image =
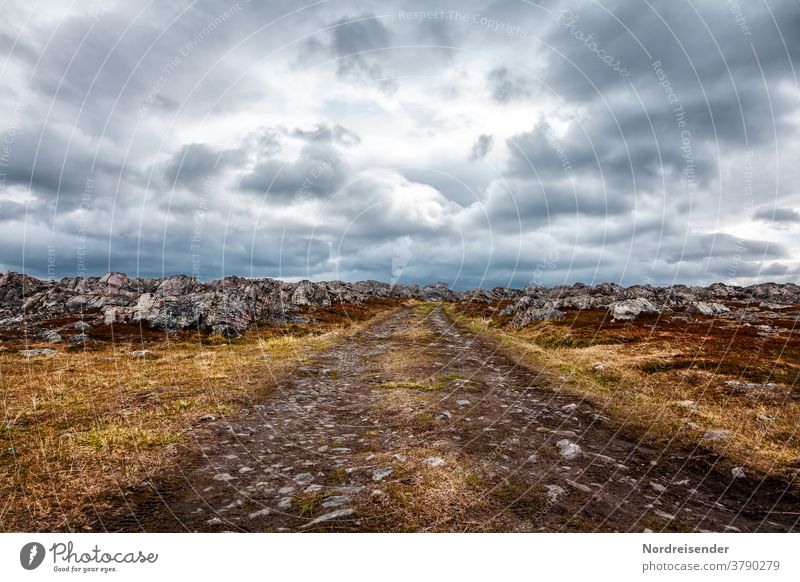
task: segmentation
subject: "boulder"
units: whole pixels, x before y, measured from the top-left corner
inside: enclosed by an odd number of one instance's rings
[[[619,321],[626,321],[635,319],[640,316],[645,315],[655,315],[661,312],[655,305],[645,298],[637,298],[619,301],[612,303],[609,308],[610,313],[613,319]]]

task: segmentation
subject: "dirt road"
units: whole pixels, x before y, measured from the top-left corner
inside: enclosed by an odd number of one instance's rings
[[[455,327],[440,308],[404,308],[323,353],[280,382],[269,399],[253,405],[250,414],[230,423],[222,419],[198,422],[193,435],[203,450],[202,460],[187,464],[185,473],[153,482],[153,488],[133,492],[117,509],[96,522],[95,529],[115,531],[788,531],[798,530],[797,499],[786,496],[786,484],[734,477],[729,467],[716,469],[713,456],[651,449],[631,435],[621,434],[601,411],[548,385],[541,373],[516,366],[482,339]]]

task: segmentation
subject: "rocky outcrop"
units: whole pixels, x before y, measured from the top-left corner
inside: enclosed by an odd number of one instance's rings
[[[780,309],[800,303],[800,289],[797,285],[767,283],[745,287],[717,284],[704,288],[679,285],[663,288],[641,285],[626,288],[608,283],[591,286],[579,283],[548,288],[531,286],[521,290],[502,287],[453,292],[445,282],[428,285],[393,285],[376,281],[285,282],[269,278],[259,279],[232,277],[205,282],[183,275],[160,278],[137,278],[114,272],[99,277],[67,278],[57,281],[44,281],[12,272],[0,275],[0,328],[28,331],[46,342],[72,341],[73,336],[92,336],[91,328],[98,325],[141,324],[164,330],[196,329],[236,337],[255,324],[270,325],[304,321],[301,311],[334,305],[358,304],[377,299],[406,299],[500,305],[500,315],[509,316],[515,325],[524,326],[539,321],[563,317],[568,311],[607,310],[614,320],[630,320],[645,314],[684,312],[694,317],[740,317],[750,320],[762,314],[780,317]],[[49,324],[66,320],[73,323]]]
[[[632,320],[644,315],[656,315],[660,313],[660,309],[647,299],[642,297],[638,297],[634,299],[628,299],[612,303],[609,310],[613,320],[622,321]]]
[[[638,285],[625,288],[615,284],[605,283],[590,287],[580,283],[570,286],[546,287],[528,287],[518,293],[513,302],[502,309],[500,315],[512,316],[514,325],[526,325],[572,310],[608,310],[610,317],[618,321],[629,321],[641,316],[681,312],[694,316],[739,318],[743,320],[754,320],[758,317],[778,317],[777,313],[788,306],[800,304],[800,286],[791,283],[785,284],[766,283],[745,287],[733,286],[719,283],[706,287],[692,287],[681,285],[666,287],[655,287],[648,285]]]

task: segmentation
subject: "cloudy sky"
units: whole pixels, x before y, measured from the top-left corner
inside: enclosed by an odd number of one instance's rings
[[[116,270],[143,277],[186,272],[207,280],[232,275],[403,282],[445,281],[455,287],[613,281],[624,284],[796,281],[800,272],[800,132],[800,3],[787,1],[527,1],[184,1],[164,2],[22,0],[0,3],[0,140],[0,269],[56,278]]]

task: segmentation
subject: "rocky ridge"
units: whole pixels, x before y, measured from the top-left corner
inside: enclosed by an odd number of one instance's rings
[[[85,333],[96,325],[139,324],[171,331],[195,329],[232,337],[240,336],[252,324],[272,325],[306,321],[299,312],[318,306],[360,304],[376,299],[416,299],[432,301],[497,304],[502,316],[510,316],[515,325],[524,326],[536,321],[565,317],[567,310],[607,310],[612,319],[622,321],[665,313],[755,319],[754,313],[780,316],[781,310],[800,303],[800,285],[767,283],[741,287],[719,283],[706,287],[673,286],[661,288],[645,285],[626,287],[607,283],[591,286],[579,283],[571,286],[479,289],[453,292],[444,282],[433,285],[395,285],[374,281],[285,282],[270,278],[258,279],[231,277],[205,282],[183,275],[160,278],[131,278],[124,274],[112,272],[101,277],[65,278],[58,281],[43,281],[23,274],[8,272],[0,276],[0,328],[37,334],[43,341],[57,343],[67,334],[71,343],[80,343],[90,337]]]

